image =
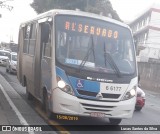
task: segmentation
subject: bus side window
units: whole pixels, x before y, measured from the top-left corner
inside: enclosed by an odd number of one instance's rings
[[[28,46],[29,42],[28,44],[29,40],[30,30],[30,28],[31,30],[30,25],[28,25],[24,27],[24,42],[23,51],[24,53],[28,53]]]
[[[29,45],[28,52],[30,55],[34,55],[35,51],[36,39],[36,23],[32,23],[34,24],[31,24],[31,28],[29,38]]]
[[[42,24],[41,31],[41,42],[43,46],[43,56],[50,57],[51,57],[51,25],[48,23],[46,22]]]

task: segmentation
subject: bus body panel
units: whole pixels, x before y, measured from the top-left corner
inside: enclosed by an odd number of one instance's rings
[[[56,71],[57,76],[61,77],[66,83],[71,85],[75,92],[75,96],[70,95],[64,92],[60,89],[59,88],[55,88],[52,92],[53,95],[52,102],[57,102],[52,104],[52,112],[57,113],[64,114],[82,116],[91,116],[92,113],[100,113],[105,114],[105,117],[120,118],[131,118],[135,107],[136,97],[130,98],[132,99],[122,101],[125,92],[129,91],[131,89],[136,85],[137,81],[137,77],[133,78],[130,83],[126,84],[108,83],[93,81],[84,80],[80,82],[83,83],[83,87],[81,87],[81,90],[85,91],[86,90],[91,91],[96,93],[95,97],[94,98],[91,94],[85,95],[79,95],[77,91],[78,78],[74,78],[66,75],[64,70],[61,69],[57,67],[57,73]],[[109,94],[107,95],[110,96],[114,94],[121,94],[118,98],[114,98],[110,97],[98,99],[96,95],[100,92],[101,93]],[[122,90],[120,93],[117,91],[110,91],[106,90],[106,85],[110,85],[114,86],[118,85],[119,88],[121,85]]]
[[[42,51],[42,45],[40,40],[41,38],[40,39],[41,35],[41,28],[39,24],[37,22],[36,25],[37,28],[36,33],[37,31],[36,36],[36,41],[35,52],[34,67],[34,73],[33,71],[34,75],[34,87],[35,85],[34,90],[35,90],[34,95],[35,96],[39,99],[41,99],[42,95],[41,86],[41,67]]]
[[[30,55],[24,54],[23,53],[22,67],[22,71],[23,73],[22,74],[23,78],[26,83],[28,87],[29,93],[30,91],[33,96],[35,92],[34,91],[34,57]]]
[[[52,82],[52,75],[51,71],[52,73],[51,63],[51,59],[49,58],[43,58],[41,64],[41,70],[42,76],[41,74],[42,80],[42,88],[46,88],[47,91],[49,91],[47,92],[51,94],[52,84],[51,80]]]
[[[91,116],[91,114],[95,112],[104,113],[105,117],[118,118],[131,118],[133,114],[134,109],[136,100],[135,96],[128,100],[122,100],[124,94],[130,90],[137,85],[137,63],[136,65],[135,74],[134,78],[131,79],[130,83],[124,83],[104,82],[96,80],[82,79],[77,76],[68,75],[65,70],[61,69],[56,62],[56,56],[55,52],[56,47],[55,20],[55,14],[71,15],[75,15],[83,17],[93,18],[116,24],[122,27],[129,29],[127,25],[110,19],[105,17],[87,13],[82,12],[78,12],[57,10],[53,10],[43,14],[32,20],[21,24],[21,26],[35,21],[37,28],[35,55],[33,56],[23,53],[23,48],[24,42],[22,36],[23,32],[20,32],[19,38],[19,42],[18,63],[18,68],[17,73],[19,81],[24,85],[24,77],[29,85],[29,92],[38,99],[43,102],[43,91],[46,90],[49,98],[50,98],[49,105],[50,110],[55,113],[74,115],[85,116]],[[53,21],[51,28],[51,57],[45,57],[43,54],[44,50],[44,46],[41,39],[43,31],[41,31],[41,23],[38,22],[38,20],[48,17],[52,17]],[[73,88],[75,96],[66,93],[59,88],[57,82],[57,77],[61,77],[67,84]],[[118,91],[119,88],[114,91],[107,91],[107,86],[117,87],[121,87],[121,91]],[[104,98],[104,94],[112,94],[113,96],[119,94],[118,98]],[[83,92],[87,93],[92,94],[92,96],[88,96]],[[102,98],[98,98],[99,92],[102,96]],[[82,90],[80,92],[77,90]],[[135,52],[135,46],[134,49]]]
[[[53,104],[53,112],[59,114],[57,113],[70,115],[85,116],[91,116],[92,113],[101,113],[105,114],[105,117],[119,118],[123,119],[124,118],[131,118],[135,107],[136,97],[134,97],[131,99],[123,101],[118,101],[106,102],[89,100],[77,98],[77,97],[69,95],[66,93],[57,88],[53,92],[53,100],[51,101],[55,102],[55,101],[57,102]],[[107,108],[108,107],[110,108]]]

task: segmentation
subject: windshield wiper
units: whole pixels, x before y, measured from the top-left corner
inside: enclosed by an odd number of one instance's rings
[[[104,42],[104,54],[105,62],[105,66],[107,66],[107,62],[106,64],[107,61],[110,65],[113,70],[114,68],[114,70],[118,77],[121,77],[121,73],[119,69],[113,59],[109,52],[106,51],[106,46]]]
[[[93,36],[91,36],[92,42],[91,41],[91,46],[88,50],[84,58],[79,66],[79,73],[84,66],[88,58],[92,51],[93,53],[94,61],[95,63],[95,58],[94,45]],[[89,41],[89,43],[90,43],[90,42]]]

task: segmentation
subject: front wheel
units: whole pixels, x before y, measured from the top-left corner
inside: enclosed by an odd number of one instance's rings
[[[137,111],[141,111],[142,109],[142,107],[135,107],[136,112]]]
[[[119,119],[109,118],[110,124],[113,125],[119,125],[121,123],[122,119]]]

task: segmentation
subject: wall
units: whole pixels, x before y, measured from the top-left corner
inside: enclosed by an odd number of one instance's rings
[[[160,27],[160,12],[158,12],[152,11],[150,23],[149,25],[156,27]]]
[[[138,69],[140,76],[140,82],[142,89],[145,89],[158,92],[160,93],[160,63],[152,63],[138,62]]]
[[[160,35],[160,31],[159,31],[160,29],[158,30],[149,29],[148,36],[148,38],[145,42],[144,47],[146,47],[145,49],[140,51],[139,56],[142,57],[144,56],[150,58],[156,59],[160,59],[160,46],[159,41],[160,43],[160,37],[159,39]]]

